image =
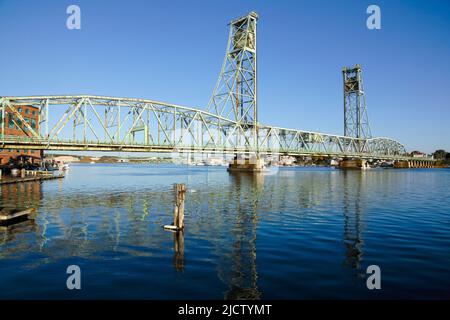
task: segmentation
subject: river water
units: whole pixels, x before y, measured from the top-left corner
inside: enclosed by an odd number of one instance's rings
[[[37,210],[35,220],[0,229],[0,299],[106,298],[123,299],[329,299],[413,299],[450,298],[450,169],[376,169],[364,171],[342,171],[329,168],[283,168],[269,174],[230,174],[222,167],[193,167],[161,165],[105,164],[73,164],[66,178],[52,181],[1,186],[1,205],[35,206]],[[177,235],[163,230],[163,225],[171,223],[173,207],[173,183],[186,183],[188,190],[186,197],[185,233]],[[381,269],[381,290],[368,290],[366,268],[375,264]],[[67,290],[68,265],[78,265],[81,270],[81,290]]]

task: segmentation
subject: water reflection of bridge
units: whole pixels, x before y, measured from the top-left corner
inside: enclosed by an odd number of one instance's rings
[[[310,215],[333,214],[316,210],[324,203],[332,202],[343,207],[343,248],[345,252],[344,260],[352,269],[359,270],[363,251],[363,235],[364,205],[360,203],[365,186],[365,172],[342,172],[306,173],[299,179],[282,179],[283,175],[294,174],[289,171],[279,171],[281,179],[255,174],[230,174],[225,185],[218,185],[213,173],[207,177],[206,186],[197,192],[187,192],[186,222],[188,226],[185,234],[173,235],[173,265],[178,272],[189,268],[189,255],[185,249],[185,239],[200,238],[211,243],[213,254],[217,257],[216,266],[218,278],[227,286],[224,297],[230,299],[259,299],[263,294],[258,284],[257,242],[257,231],[262,212],[286,212],[293,209],[286,204],[296,205],[295,219],[302,221]],[[144,248],[166,248],[170,237],[160,227],[169,220],[172,209],[172,194],[167,190],[142,190],[138,192],[101,192],[92,194],[76,193],[65,194],[62,190],[50,192],[51,196],[43,197],[45,184],[37,183],[2,186],[1,204],[25,204],[38,207],[36,220],[1,231],[0,257],[4,258],[25,250],[37,250],[54,259],[68,258],[72,256],[99,259],[98,253],[110,250],[125,250],[134,256],[151,257],[155,252]],[[18,235],[25,235],[28,242],[18,239]],[[345,191],[340,197],[338,190]],[[196,249],[187,247],[187,251]]]
[[[359,173],[343,171],[343,180],[344,192],[343,196],[344,232],[344,243],[346,251],[345,263],[352,268],[359,271],[363,253],[363,238],[362,234],[363,228],[363,217],[364,213],[360,202],[361,202],[364,175]],[[353,175],[353,178],[350,183],[349,175]],[[356,183],[351,183],[356,181]]]

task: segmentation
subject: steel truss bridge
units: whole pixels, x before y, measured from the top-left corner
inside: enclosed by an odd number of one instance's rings
[[[354,157],[365,159],[396,160],[409,159],[402,144],[392,139],[363,136],[344,136],[276,127],[262,124],[257,121],[256,66],[256,24],[259,16],[253,12],[231,22],[227,48],[219,78],[211,99],[206,109],[191,108],[152,100],[87,95],[10,97],[0,97],[1,124],[0,148],[81,151],[166,152],[222,153],[226,154],[271,155]],[[353,89],[344,89],[356,112],[352,125],[360,125],[357,115],[363,93],[361,85],[355,87],[355,79],[347,70],[345,81],[353,81]],[[35,106],[38,113],[38,124],[34,124],[20,111],[23,106]],[[7,135],[7,127],[23,130],[23,135]],[[355,95],[356,99],[350,100],[351,94]]]
[[[58,150],[122,151],[131,152],[194,152],[217,153],[256,153],[255,149],[247,147],[246,143],[252,143],[251,131],[242,124],[209,112],[150,100],[92,96],[44,96],[40,97],[6,97],[1,100],[2,112],[13,113],[18,119],[23,118],[18,110],[22,106],[40,106],[40,130],[36,131],[24,120],[20,119],[28,136],[2,136],[1,143],[3,148]],[[261,125],[258,125],[258,152],[269,154],[306,155],[321,155],[387,159],[394,159],[404,154],[404,147],[394,140],[383,138],[363,139]],[[53,106],[64,111],[54,124],[48,125],[47,119]]]

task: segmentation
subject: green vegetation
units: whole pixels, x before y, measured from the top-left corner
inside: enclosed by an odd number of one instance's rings
[[[450,165],[450,152],[444,151],[446,150],[439,149],[434,152],[433,155],[436,160],[440,160],[445,164]]]

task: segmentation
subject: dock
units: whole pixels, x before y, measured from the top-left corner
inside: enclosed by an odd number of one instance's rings
[[[28,219],[29,215],[36,211],[35,210],[34,208],[24,209],[4,208],[0,208],[0,225],[2,226],[14,223],[18,221],[20,221]]]
[[[64,178],[64,174],[54,175],[47,174],[43,175],[37,175],[39,174],[35,175],[34,175],[22,177],[9,177],[11,176],[6,177],[2,177],[0,180],[0,185],[29,182],[51,180]]]

